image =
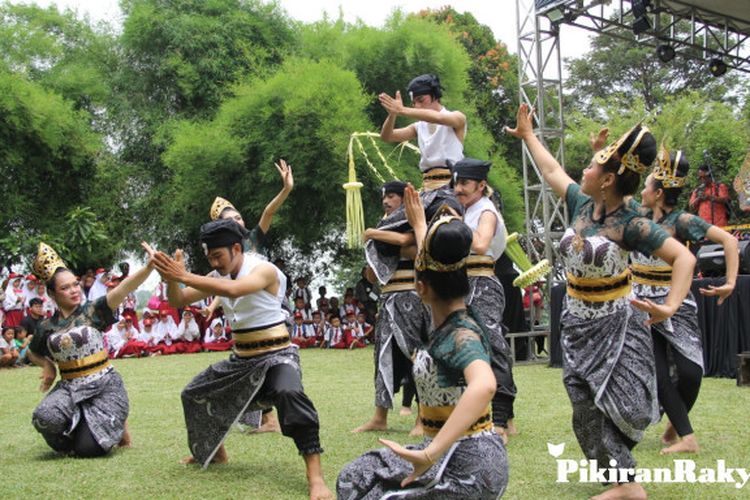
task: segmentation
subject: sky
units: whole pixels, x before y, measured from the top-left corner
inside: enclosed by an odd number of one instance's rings
[[[343,11],[345,21],[352,22],[359,19],[372,26],[382,26],[386,18],[396,9],[400,7],[406,12],[415,12],[428,8],[436,9],[449,4],[460,12],[471,12],[479,22],[492,28],[495,37],[505,43],[511,53],[517,53],[515,0],[379,0],[375,1],[359,0],[279,0],[279,4],[292,18],[305,22],[321,20],[325,11],[331,18],[338,18],[339,9]],[[116,25],[120,23],[122,15],[118,6],[118,0],[35,0],[38,5],[55,4],[62,8],[68,7],[82,14],[87,13],[94,20],[106,20]],[[562,57],[578,57],[585,53],[589,46],[589,32],[578,28],[562,25],[560,43]]]

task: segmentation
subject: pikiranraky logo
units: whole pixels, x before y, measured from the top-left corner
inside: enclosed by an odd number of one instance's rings
[[[674,459],[672,468],[620,468],[615,460],[610,460],[606,467],[601,467],[596,459],[588,459],[576,460],[558,458],[564,453],[565,443],[555,445],[548,442],[547,447],[549,454],[556,459],[556,483],[568,483],[576,480],[581,483],[622,483],[627,482],[629,477],[640,483],[682,483],[705,484],[733,484],[736,489],[744,488],[750,479],[750,470],[744,468],[728,467],[725,460],[717,459],[715,467],[698,467],[693,459]]]

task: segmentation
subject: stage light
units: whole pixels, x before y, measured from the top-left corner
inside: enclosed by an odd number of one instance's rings
[[[714,77],[718,77],[723,75],[727,72],[728,66],[719,58],[714,58],[709,61],[709,70]]]
[[[669,45],[665,44],[660,44],[656,50],[657,56],[663,63],[667,63],[673,60],[676,54],[674,48]]]
[[[549,11],[545,14],[551,23],[558,23],[563,19],[564,15],[562,8],[554,8]]]

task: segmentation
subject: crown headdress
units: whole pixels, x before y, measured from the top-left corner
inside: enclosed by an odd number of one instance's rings
[[[210,219],[213,221],[218,220],[223,210],[230,208],[236,211],[236,209],[232,203],[225,199],[220,197],[216,197],[210,209]]]
[[[637,135],[631,146],[620,158],[621,165],[616,175],[621,175],[624,171],[627,168],[641,175],[647,171],[649,165],[644,165],[640,160],[639,156],[634,152],[645,135],[651,131],[645,126],[643,126],[641,121],[624,134],[616,141],[597,153],[594,158],[597,163],[601,165],[605,164],[612,156],[616,154],[622,145],[632,133],[633,133],[640,127]]]
[[[46,282],[52,277],[57,269],[67,267],[64,261],[59,256],[55,250],[47,244],[39,242],[38,253],[33,265],[34,273],[41,279]]]
[[[676,171],[682,157],[682,151],[678,150],[676,154],[674,162],[671,161],[670,153],[662,140],[656,163],[652,172],[653,179],[661,181],[663,188],[681,188],[685,185],[686,177],[678,177]]]

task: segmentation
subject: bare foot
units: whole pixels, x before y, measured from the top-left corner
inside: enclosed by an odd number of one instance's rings
[[[499,426],[495,426],[494,428],[496,433],[500,436],[502,440],[504,445],[507,445],[509,439],[508,436],[507,432],[505,428]]]
[[[309,496],[310,500],[333,500],[334,496],[322,479],[316,479],[314,480],[310,480],[308,488],[309,488]]]
[[[412,410],[410,407],[402,406],[402,407],[399,412],[399,415],[402,416],[408,416],[412,415]]]
[[[356,428],[351,431],[353,433],[357,433],[375,431],[387,431],[387,421],[377,420],[373,419]]]
[[[212,459],[210,463],[217,464],[224,464],[228,463],[228,457],[224,445],[222,444]],[[187,456],[180,460],[179,464],[199,464],[196,459],[192,456]]]
[[[639,483],[624,483],[612,487],[601,494],[590,498],[592,500],[644,500],[648,498],[645,490]]]
[[[121,448],[130,448],[132,444],[132,442],[128,427],[127,420],[124,425],[124,432],[120,441],[117,445]]]
[[[700,451],[700,449],[694,434],[690,434],[685,436],[679,441],[666,448],[663,448],[660,452],[661,455],[676,453],[696,453]]]
[[[425,435],[424,434],[424,429],[421,422],[418,420],[414,427],[412,429],[409,433],[409,436],[416,437]]]
[[[662,435],[661,442],[666,445],[671,445],[678,441],[678,436],[676,431],[670,421],[668,421],[664,434]]]
[[[509,436],[516,435],[520,434],[516,427],[513,419],[509,419],[507,423],[507,432]]]
[[[280,425],[276,416],[273,412],[262,413],[261,424],[253,433],[281,432]]]

